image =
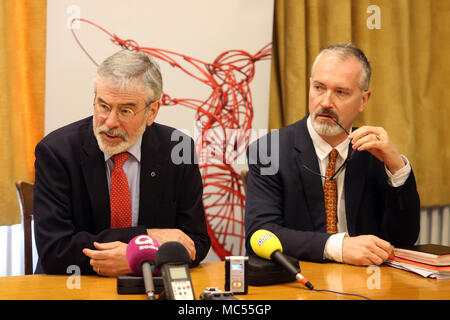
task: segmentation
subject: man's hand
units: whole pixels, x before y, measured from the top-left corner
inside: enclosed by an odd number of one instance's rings
[[[188,252],[190,256],[191,260],[195,260],[196,252],[195,245],[192,239],[179,229],[147,229],[147,234],[152,237],[156,239],[161,246],[164,242],[173,241],[177,241],[184,245]]]
[[[355,265],[380,265],[389,258],[392,248],[390,243],[373,235],[362,235],[354,237],[345,236],[343,242],[343,248],[342,257],[344,263]]]
[[[398,150],[384,129],[380,127],[363,126],[352,132],[348,137],[352,142],[352,147],[360,152],[365,150],[369,152],[385,164],[391,173],[393,174],[405,166],[405,164]]]
[[[126,254],[127,244],[119,241],[111,242],[100,243],[94,242],[94,245],[97,250],[92,250],[87,248],[83,249],[83,253],[90,258],[90,263],[94,270],[96,272],[100,275],[105,276],[111,276],[113,277],[132,273],[131,269],[130,269],[126,258]]]

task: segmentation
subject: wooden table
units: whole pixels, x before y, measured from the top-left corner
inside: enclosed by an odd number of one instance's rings
[[[316,289],[325,289],[361,295],[377,300],[450,300],[450,279],[443,280],[427,279],[412,273],[387,266],[382,266],[373,268],[352,266],[338,263],[325,263],[301,262],[300,264],[303,275],[309,279]],[[51,300],[94,300],[103,299],[107,300],[146,299],[146,295],[118,295],[116,288],[116,278],[110,278],[95,276],[80,276],[80,289],[69,289],[67,285],[70,275],[31,275],[25,276],[0,277],[0,300],[28,299]],[[359,297],[341,295],[333,293],[309,291],[298,282],[281,284],[261,287],[257,286],[250,286],[248,295],[239,295],[238,298],[244,300],[310,300],[363,299]],[[224,291],[224,262],[204,263],[190,270],[195,292],[197,298],[208,287],[217,287]]]

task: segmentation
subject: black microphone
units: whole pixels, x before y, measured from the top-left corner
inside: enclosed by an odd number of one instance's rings
[[[160,246],[160,247],[156,254],[155,264],[158,269],[160,269],[164,284],[166,300],[195,300],[195,296],[189,270],[190,257],[188,252],[184,246],[179,242],[169,241]]]
[[[274,260],[285,268],[290,272],[295,275],[298,280],[309,289],[313,289],[314,287],[313,286],[299,271],[287,260],[285,255],[278,250],[277,250],[272,253],[271,258],[273,260]]]

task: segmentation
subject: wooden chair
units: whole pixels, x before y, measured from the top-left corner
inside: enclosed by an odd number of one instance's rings
[[[24,236],[24,255],[25,273],[26,275],[33,274],[32,235],[32,230],[31,223],[34,215],[33,210],[34,184],[22,181],[18,181],[15,185],[20,206]]]

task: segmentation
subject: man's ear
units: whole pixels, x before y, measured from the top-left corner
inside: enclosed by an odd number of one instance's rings
[[[363,112],[366,107],[371,95],[371,91],[367,90],[365,91],[364,92],[361,101],[359,112]]]
[[[154,122],[159,110],[160,106],[160,100],[157,100],[150,105],[149,109],[149,113],[147,121],[147,126],[149,126]]]

